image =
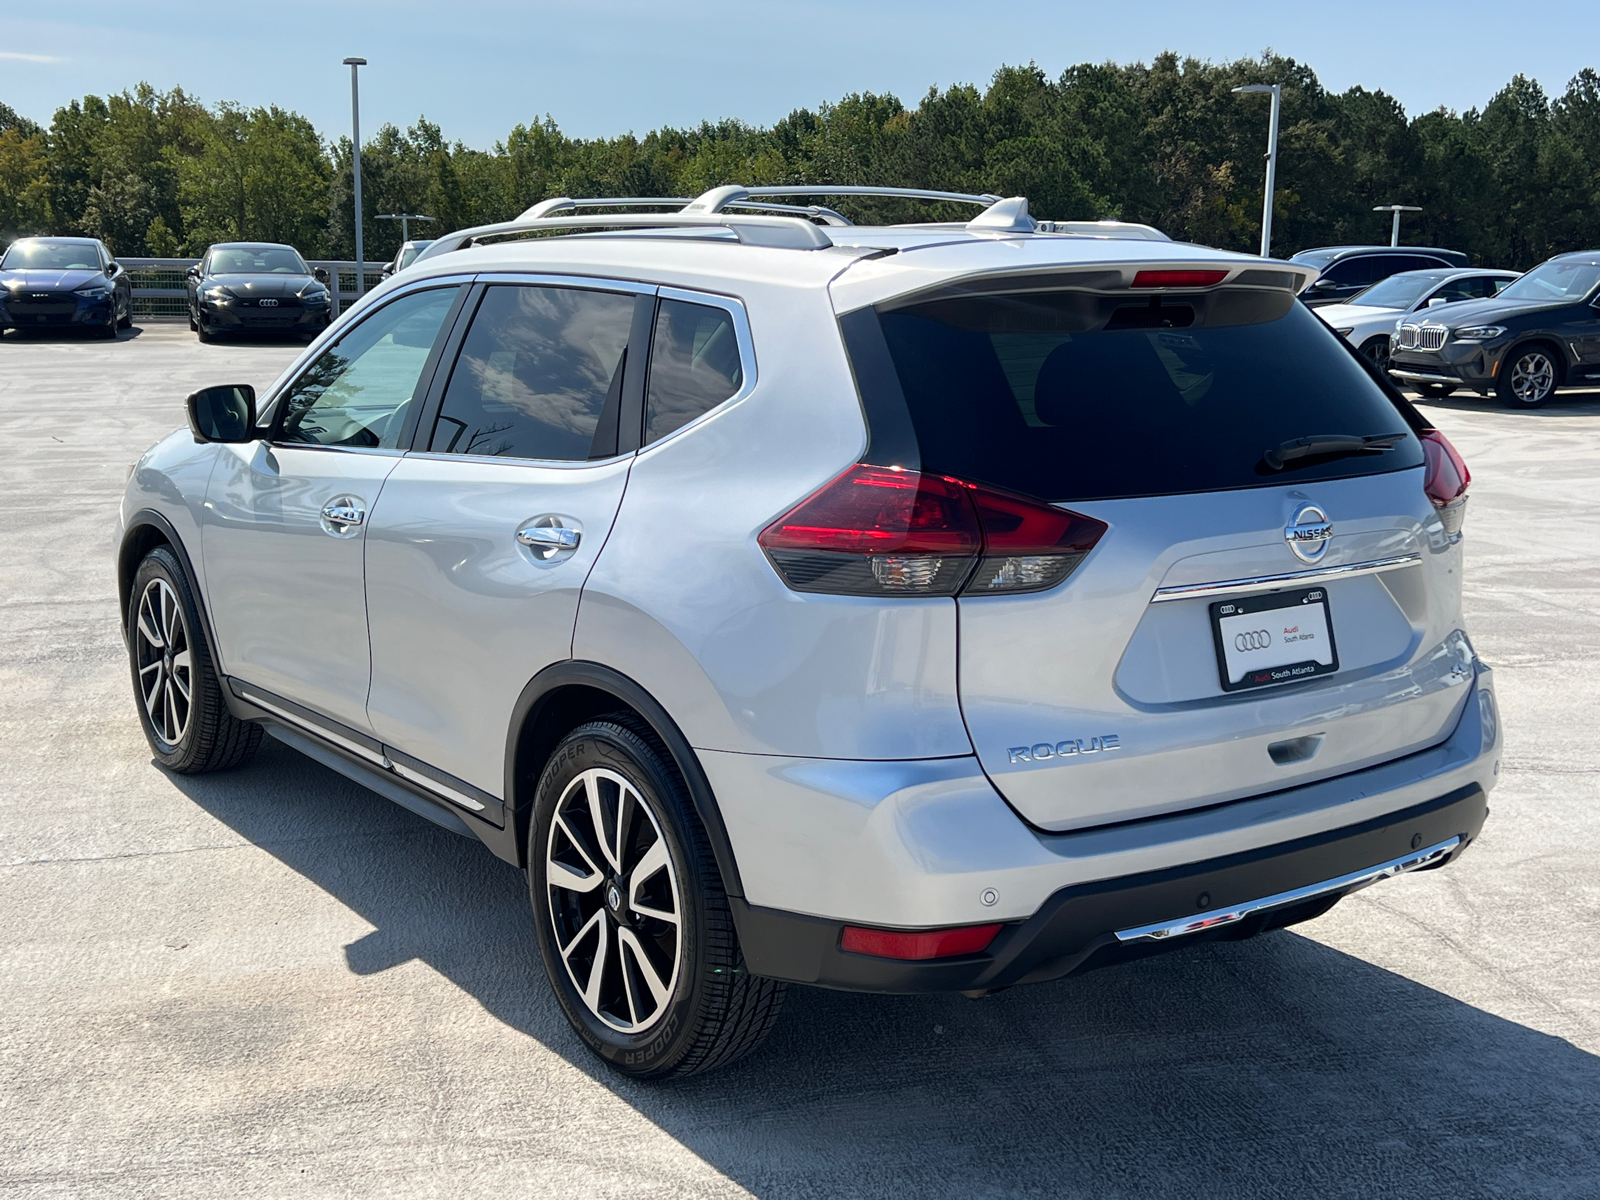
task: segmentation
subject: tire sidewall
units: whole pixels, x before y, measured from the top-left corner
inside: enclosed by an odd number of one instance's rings
[[[130,678],[140,723],[155,758],[168,769],[183,771],[192,766],[200,752],[201,730],[208,715],[202,707],[210,702],[215,689],[208,687],[211,664],[185,573],[170,550],[160,547],[150,552],[141,563],[134,577],[127,619]],[[189,721],[178,744],[167,743],[154,728],[145,705],[141,689],[137,656],[137,625],[140,602],[147,587],[155,579],[164,580],[178,599],[191,659],[191,693]]]
[[[567,1017],[587,1045],[616,1069],[641,1078],[667,1074],[694,1044],[706,976],[704,888],[684,838],[683,793],[679,784],[641,737],[611,722],[594,722],[577,729],[557,747],[541,775],[535,797],[527,850],[528,874],[537,941],[549,980]],[[664,1018],[640,1034],[626,1034],[613,1029],[590,1012],[567,973],[557,947],[549,903],[545,864],[549,833],[558,801],[576,776],[597,766],[612,770],[629,781],[657,818],[682,890],[680,898],[682,925],[679,974]]]

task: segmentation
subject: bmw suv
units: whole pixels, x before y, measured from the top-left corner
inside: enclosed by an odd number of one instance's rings
[[[789,190],[724,186],[672,212],[572,214],[573,201],[547,201],[516,221],[447,235],[346,313],[268,390],[215,386],[189,396],[189,422],[138,460],[121,509],[119,578],[136,709],[157,761],[176,773],[233,768],[269,735],[525,869],[543,968],[583,1041],[622,1073],[668,1078],[729,1062],[760,1042],[791,983],[871,992],[992,991],[1206,940],[1242,938],[1316,917],[1357,888],[1455,860],[1482,829],[1501,747],[1492,681],[1463,628],[1460,584],[1468,471],[1448,441],[1295,296],[1314,270],[1172,242],[1144,227],[1065,232],[1028,216],[1024,198],[927,196],[984,209],[970,221],[863,228]]]

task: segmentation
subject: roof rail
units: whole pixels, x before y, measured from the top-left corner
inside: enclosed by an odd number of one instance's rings
[[[701,194],[685,207],[684,212],[716,212],[736,201],[766,197],[791,196],[848,196],[914,199],[968,203],[987,207],[1002,199],[998,196],[989,194],[971,194],[908,188],[846,185],[800,185],[746,187],[741,185],[724,185]]]
[[[580,208],[610,208],[640,206],[674,206],[680,208],[690,202],[689,198],[677,197],[631,197],[576,199],[565,197],[555,197],[538,202],[520,214],[517,220],[530,220],[547,216],[554,212],[574,210]]]
[[[741,243],[764,247],[809,250],[828,248],[834,245],[820,227],[810,221],[787,216],[681,213],[629,214],[529,218],[471,228],[440,236],[418,256],[413,265],[469,246],[483,238],[554,230],[589,231],[673,229],[729,230]]]

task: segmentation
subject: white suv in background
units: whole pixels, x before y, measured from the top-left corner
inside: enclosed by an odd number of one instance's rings
[[[791,199],[895,191],[724,187],[668,213],[570,215],[574,201],[548,201],[515,222],[448,235],[347,313],[260,398],[241,385],[191,395],[190,422],[138,461],[121,511],[120,583],[138,712],[159,762],[185,773],[242,763],[265,732],[526,869],[543,963],[567,1016],[589,1046],[624,1073],[660,1077],[707,1069],[750,1050],[776,1019],[786,982],[879,992],[990,991],[1212,938],[1240,938],[1314,917],[1360,886],[1455,859],[1483,826],[1500,747],[1491,679],[1463,630],[1461,529],[1468,473],[1449,443],[1295,297],[1315,269],[1173,243],[1148,228],[1035,223],[1022,199],[919,194],[984,207],[971,222],[865,227]]]

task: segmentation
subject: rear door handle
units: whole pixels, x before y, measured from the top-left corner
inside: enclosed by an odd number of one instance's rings
[[[537,558],[547,560],[559,553],[575,550],[581,542],[581,530],[564,526],[559,518],[552,515],[544,515],[533,519],[520,526],[515,535],[518,542],[532,551]]]

